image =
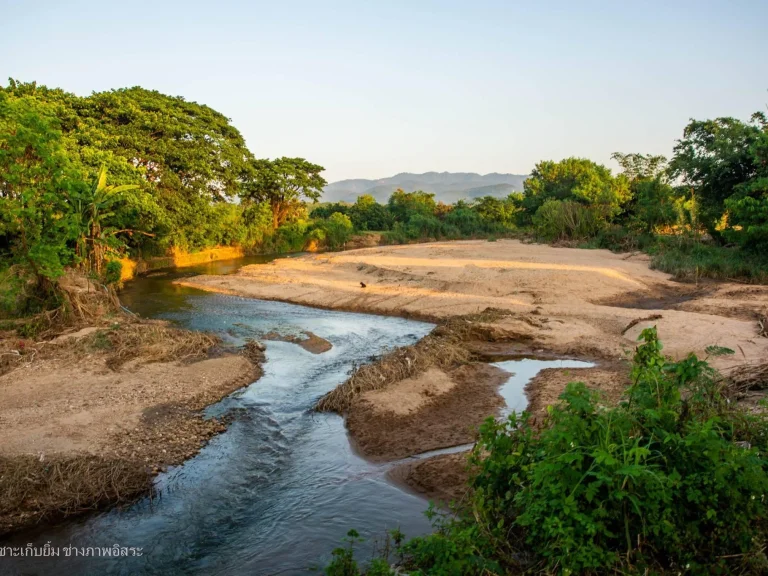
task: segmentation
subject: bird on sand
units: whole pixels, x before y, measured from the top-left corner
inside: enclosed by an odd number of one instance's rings
[[[361,281],[360,284],[360,285],[362,288],[366,288],[366,284],[365,283]]]

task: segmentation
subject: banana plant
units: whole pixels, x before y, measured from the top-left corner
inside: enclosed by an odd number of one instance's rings
[[[123,233],[133,234],[134,230],[128,229],[120,229],[114,226],[107,225],[110,219],[115,216],[116,206],[125,199],[124,193],[139,188],[138,185],[107,186],[107,169],[103,166],[99,171],[98,175],[93,184],[83,197],[77,199],[77,210],[80,222],[80,231],[77,242],[77,251],[81,265],[88,271],[93,271],[100,274],[107,255],[116,252],[124,245],[117,235]]]

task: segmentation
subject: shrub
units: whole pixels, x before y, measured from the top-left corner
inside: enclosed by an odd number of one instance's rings
[[[596,208],[587,206],[570,200],[563,201],[549,199],[536,212],[533,217],[533,225],[535,234],[540,238],[551,241],[558,240],[571,240],[589,238],[596,235],[603,225]]]
[[[471,512],[437,523],[437,533],[407,543],[408,565],[424,574],[496,574],[527,571],[568,574],[583,573],[763,573],[768,567],[764,554],[768,487],[767,434],[766,416],[746,414],[730,405],[721,393],[721,379],[705,362],[692,355],[677,364],[666,361],[654,328],[644,330],[633,361],[631,385],[624,400],[616,407],[604,407],[599,396],[580,383],[569,384],[558,406],[552,407],[542,430],[531,427],[527,414],[513,414],[505,422],[486,420],[470,461],[477,471],[470,483],[474,489]],[[710,348],[711,353],[731,353],[724,349]]]
[[[479,213],[469,208],[456,208],[445,215],[443,222],[456,228],[464,235],[470,235],[478,233],[483,228],[483,222]]]
[[[435,217],[431,215],[416,212],[410,216],[406,229],[407,236],[412,239],[427,238],[440,238],[442,230],[442,223]]]
[[[122,277],[122,263],[118,260],[109,260],[106,265],[104,275],[104,281],[106,285],[119,284]]]
[[[324,231],[326,245],[332,249],[336,249],[342,247],[349,238],[353,230],[353,226],[349,216],[337,212],[333,212],[328,219],[319,223],[319,227]]]
[[[691,237],[681,236],[679,237],[657,237],[655,242],[647,248],[651,256],[651,267],[672,274],[679,280],[697,280],[703,277],[725,280],[734,279],[749,282],[768,282],[768,254],[760,254],[738,247],[725,247],[710,243],[701,242]]]

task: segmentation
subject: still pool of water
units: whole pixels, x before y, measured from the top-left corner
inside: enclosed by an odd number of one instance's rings
[[[519,413],[525,410],[529,404],[525,392],[525,386],[542,370],[552,368],[556,369],[581,368],[592,368],[595,363],[566,359],[546,360],[531,358],[522,358],[520,359],[497,362],[492,365],[512,374],[510,378],[500,387],[499,392],[505,401],[506,406],[502,413],[507,415],[514,411]],[[575,375],[574,379],[579,378]]]

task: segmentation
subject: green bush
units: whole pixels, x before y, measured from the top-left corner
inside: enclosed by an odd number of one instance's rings
[[[446,225],[453,226],[459,231],[461,235],[470,236],[482,231],[484,227],[484,223],[482,218],[478,212],[469,208],[455,208],[446,214],[443,221]]]
[[[738,247],[724,247],[711,242],[703,242],[687,236],[677,237],[657,237],[647,250],[651,257],[651,267],[673,275],[680,280],[697,280],[704,277],[722,280],[736,279],[747,282],[760,283],[768,282],[768,253],[758,253]]]
[[[533,227],[535,235],[548,241],[563,240],[574,240],[590,238],[596,235],[603,228],[603,222],[596,209],[570,200],[563,201],[549,199],[536,212],[533,217]]]
[[[442,234],[442,225],[441,221],[432,215],[417,212],[412,214],[407,224],[406,230],[407,236],[411,239],[418,239],[422,238],[435,239],[440,238]]]
[[[120,283],[122,274],[122,263],[118,260],[112,260],[107,262],[105,269],[104,276],[104,280],[105,284],[109,285],[116,284]]]
[[[541,430],[532,429],[527,414],[511,415],[506,422],[485,421],[471,459],[477,471],[472,480],[472,513],[439,522],[437,533],[407,543],[407,565],[419,574],[460,575],[533,572],[566,574],[729,573],[765,573],[768,567],[763,551],[765,547],[768,479],[767,442],[768,427],[765,416],[748,414],[731,406],[721,392],[722,381],[706,362],[693,355],[678,363],[665,361],[655,329],[645,329],[633,361],[632,382],[624,400],[616,407],[606,407],[599,396],[580,383],[569,384]],[[711,353],[731,353],[724,349],[711,348]]]
[[[318,227],[324,231],[325,241],[328,248],[333,249],[337,249],[343,246],[352,234],[353,230],[353,226],[349,216],[337,212],[333,212],[328,219],[319,223]]]

